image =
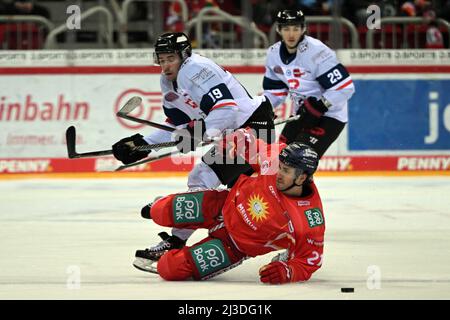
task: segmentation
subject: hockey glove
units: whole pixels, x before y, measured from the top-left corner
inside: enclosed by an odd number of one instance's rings
[[[203,137],[206,130],[205,124],[203,119],[198,120],[193,120],[188,123],[186,128],[180,129],[174,131],[175,139],[177,143],[177,148],[180,152],[184,153],[188,153],[191,151],[195,151],[198,145],[203,141]]]
[[[274,284],[282,284],[290,282],[291,274],[291,270],[287,263],[282,261],[276,261],[271,263],[260,268],[259,273],[261,282],[265,283]]]
[[[296,136],[301,132],[302,128],[302,123],[301,119],[297,119],[295,120],[290,122],[285,125],[279,137],[279,142],[289,144],[295,141]]]
[[[135,134],[135,135],[123,139],[116,143],[112,146],[113,154],[116,159],[121,161],[124,164],[129,164],[135,162],[144,158],[151,152],[149,151],[140,151],[136,149],[136,145],[137,146],[149,145],[143,138],[142,134]]]
[[[299,108],[297,114],[301,114],[301,121],[302,127],[306,129],[310,129],[318,125],[321,117],[327,112],[330,105],[331,104],[324,99],[318,99],[314,97],[308,97]]]

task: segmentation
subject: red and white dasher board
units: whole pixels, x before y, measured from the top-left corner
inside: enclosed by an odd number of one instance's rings
[[[114,115],[132,95],[143,97],[143,103],[133,115],[159,123],[165,119],[161,106],[162,97],[159,86],[159,67],[153,65],[152,50],[128,50],[24,51],[0,51],[0,173],[49,172],[90,172],[110,170],[120,164],[111,157],[92,159],[68,160],[66,152],[65,129],[72,124],[77,128],[77,152],[83,152],[110,149],[112,144],[122,138],[139,132],[144,134],[154,129],[119,118]],[[343,64],[347,66],[356,84],[355,97],[368,94],[358,89],[358,80],[388,81],[392,79],[413,79],[442,82],[450,80],[450,50],[341,50],[338,54]],[[321,161],[320,170],[329,171],[373,171],[381,170],[404,171],[450,170],[450,148],[441,148],[423,150],[394,150],[390,149],[350,150],[348,138],[349,130],[347,128]],[[210,57],[233,73],[252,95],[261,94],[264,69],[265,50],[242,51],[238,50],[198,50],[201,54]],[[436,113],[435,100],[422,107],[429,108],[429,119],[422,119],[429,128],[429,133],[424,134],[424,140],[433,141],[433,135],[450,128],[450,113],[445,108],[450,101],[442,102]],[[193,162],[180,157],[177,161],[166,160],[136,167],[131,170],[150,171],[190,170]],[[280,117],[287,117],[291,110],[291,104],[288,100],[277,112]],[[385,104],[389,109],[389,101],[377,101],[377,104]],[[400,95],[417,94],[413,92],[401,92]],[[440,92],[431,91],[431,98]],[[439,126],[440,114],[444,123]]]

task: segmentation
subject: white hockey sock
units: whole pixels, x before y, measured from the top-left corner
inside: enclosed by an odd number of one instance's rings
[[[172,228],[172,235],[176,236],[181,239],[183,240],[187,240],[194,232],[196,230],[190,229],[186,229]]]

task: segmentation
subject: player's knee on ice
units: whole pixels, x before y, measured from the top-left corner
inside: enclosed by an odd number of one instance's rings
[[[171,281],[178,281],[185,280],[192,277],[192,269],[190,265],[186,256],[186,249],[175,249],[169,251],[161,257],[159,261],[158,260],[157,270],[159,274],[164,280]]]

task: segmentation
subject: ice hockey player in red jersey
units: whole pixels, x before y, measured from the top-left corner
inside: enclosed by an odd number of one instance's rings
[[[318,166],[318,155],[310,146],[295,142],[287,146],[283,144],[267,144],[253,135],[249,130],[240,129],[226,138],[232,147],[224,148],[230,154],[243,158],[252,165],[257,175],[253,176],[242,175],[230,190],[207,190],[169,195],[154,202],[150,208],[150,218],[159,225],[192,229],[205,228],[209,229],[208,237],[193,245],[167,251],[157,262],[157,271],[164,280],[208,279],[241,264],[245,259],[287,248],[288,260],[273,261],[259,269],[260,280],[265,283],[276,284],[309,280],[311,276],[322,264],[325,224],[321,199],[312,178]],[[145,250],[137,250],[134,264],[137,268],[147,271],[151,271],[150,267],[154,261],[147,259]]]

